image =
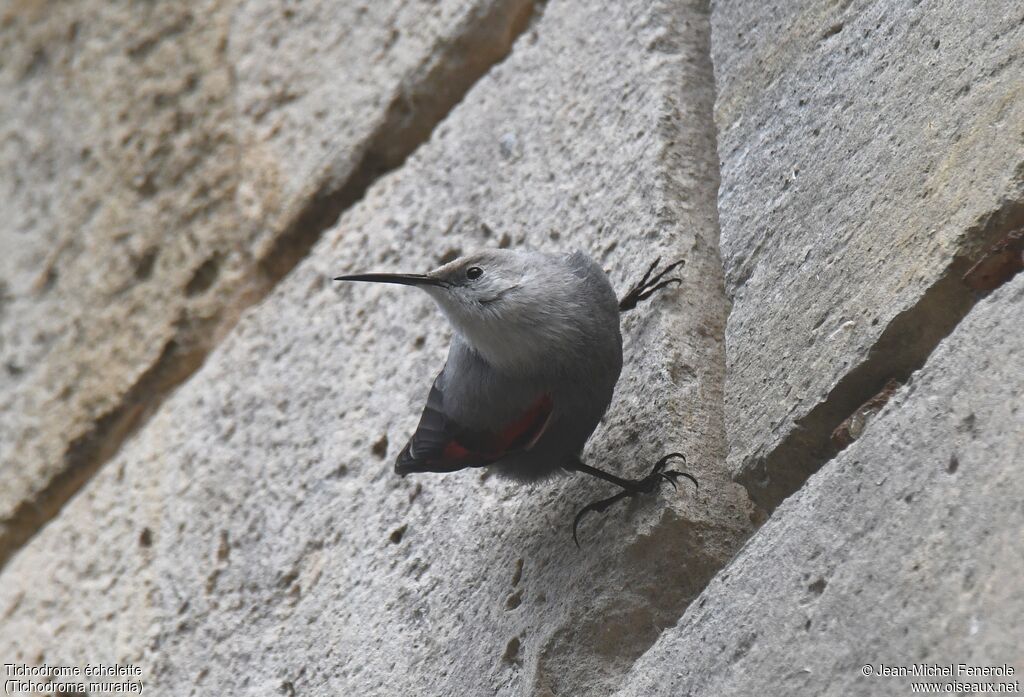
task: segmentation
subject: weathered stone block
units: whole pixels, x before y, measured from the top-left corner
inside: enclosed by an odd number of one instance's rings
[[[722,251],[732,308],[727,331],[726,417],[732,470],[761,504],[771,509],[833,453],[829,433],[892,378],[905,379],[973,305],[973,292],[960,277],[990,244],[1024,222],[1024,108],[1020,76],[1024,70],[1024,14],[1018,2],[991,0],[967,5],[950,0],[819,3],[721,0],[713,8],[713,55],[718,88],[716,119],[720,129]]]
[[[1009,677],[958,678],[958,682],[1021,681],[1024,598],[1021,593],[1024,483],[1019,470],[1024,458],[1024,421],[1020,394],[1024,393],[1024,275],[980,303],[870,425],[863,436],[822,469],[780,507],[732,563],[717,576],[674,628],[666,632],[633,668],[620,695],[908,695],[911,677],[878,677],[878,665],[953,664],[1015,666],[1017,674]],[[866,664],[873,666],[873,677],[860,674]]]
[[[261,305],[248,313],[199,370],[76,498],[9,563],[0,578],[0,653],[9,661],[135,660],[157,690],[338,692],[349,694],[606,694],[738,547],[749,531],[749,501],[725,471],[721,395],[725,303],[715,221],[715,157],[707,15],[701,3],[608,2],[554,3],[401,168],[379,180]],[[579,551],[569,535],[573,515],[583,504],[613,492],[605,483],[570,475],[526,487],[474,471],[400,479],[392,473],[392,460],[414,427],[431,379],[442,364],[448,336],[445,323],[428,299],[412,289],[330,284],[336,274],[365,270],[423,271],[462,251],[489,245],[586,250],[605,265],[622,293],[656,256],[687,259],[682,285],[623,318],[626,364],[611,410],[585,453],[591,463],[637,477],[667,450],[683,450],[702,488],[665,491],[584,521]]]
[[[487,67],[504,54],[531,14],[531,0],[451,0],[440,3],[375,2],[362,5],[321,1],[292,6],[260,0],[117,4],[83,1],[53,3],[12,3],[0,12],[0,209],[0,412],[0,563],[55,512],[171,388],[191,373],[246,306],[263,296],[380,171],[396,166]]]

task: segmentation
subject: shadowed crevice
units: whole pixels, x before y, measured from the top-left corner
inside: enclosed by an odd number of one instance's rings
[[[988,259],[1005,254],[1006,241],[1024,228],[1024,200],[1011,199],[965,232],[963,245],[939,279],[921,295],[916,303],[894,317],[864,359],[838,382],[826,398],[796,422],[783,442],[766,456],[745,461],[734,477],[761,507],[770,512],[805,483],[807,479],[843,449],[831,438],[832,432],[882,390],[890,380],[902,383],[923,366],[938,344],[952,332],[978,302],[995,288],[1010,280],[1016,272],[1004,274],[981,290],[974,278]]]
[[[116,453],[120,446],[152,413],[162,400],[154,400],[153,395],[167,395],[199,368],[205,358],[206,350],[185,349],[172,339],[165,346],[160,356],[129,390],[117,406],[94,421],[88,432],[72,440],[67,447],[62,467],[32,498],[21,501],[8,520],[0,521],[0,568],[37,532],[58,514],[66,502],[85,485],[98,469]]]
[[[537,638],[530,650],[536,657],[529,683],[529,694],[573,695],[610,695],[624,686],[630,669],[655,643],[662,632],[674,626],[728,559],[720,554],[721,550],[707,547],[707,540],[721,534],[718,526],[688,521],[669,510],[651,534],[641,534],[622,551],[627,567],[645,570],[625,588],[616,587],[573,607],[557,629],[548,636]],[[742,540],[738,534],[735,541],[737,549]]]

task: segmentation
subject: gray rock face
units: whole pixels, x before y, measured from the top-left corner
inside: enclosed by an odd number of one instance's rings
[[[608,694],[633,662],[681,612],[749,534],[750,503],[726,471],[721,399],[725,303],[715,224],[715,158],[708,22],[700,3],[553,3],[401,169],[379,180],[261,305],[245,315],[230,336],[125,447],[4,569],[0,592],[0,653],[6,660],[47,662],[128,661],[142,666],[147,684],[158,691],[382,694]],[[330,276],[361,270],[423,271],[462,251],[490,245],[586,250],[606,267],[621,294],[659,254],[667,261],[684,255],[683,284],[624,317],[626,367],[607,418],[587,448],[587,461],[628,476],[641,476],[662,453],[682,449],[702,487],[640,500],[583,522],[579,552],[570,538],[571,517],[583,504],[614,492],[605,483],[567,476],[525,487],[476,472],[399,479],[391,462],[414,427],[430,381],[442,364],[449,332],[436,309],[413,289],[331,285]],[[272,139],[267,149],[290,147]]]
[[[633,668],[620,695],[909,694],[911,678],[877,676],[878,665],[907,666],[922,664],[1016,665],[1018,682],[1023,661],[1024,598],[1020,591],[1024,488],[1019,469],[1024,457],[1024,427],[1020,397],[1024,389],[1024,276],[1020,276],[978,305],[857,441],[783,504],[731,564],[719,574],[679,622]],[[959,682],[997,681],[1001,678],[960,678]],[[877,673],[865,678],[860,670],[869,663]]]
[[[840,2],[447,0],[438,3],[239,0],[122,4],[13,2],[0,9],[0,412],[0,663],[71,665],[126,663],[140,668],[147,694],[592,695],[909,694],[911,678],[863,674],[913,664],[1010,665],[1024,671],[1023,512],[1024,273],[1024,10],[1008,0],[844,0]],[[616,487],[578,474],[522,485],[481,470],[400,478],[392,470],[445,356],[451,329],[424,293],[404,287],[332,283],[331,276],[362,271],[421,272],[479,247],[585,250],[604,267],[621,297],[654,259],[686,259],[680,283],[622,317],[625,366],[610,409],[583,453],[590,465],[638,478],[665,452],[685,451],[700,491],[685,482],[583,519],[578,550],[570,535],[574,513]]]
[[[973,298],[960,277],[987,246],[1024,221],[1024,109],[1020,77],[1024,70],[1024,16],[1018,2],[990,1],[965,6],[961,2],[860,1],[836,3],[723,0],[713,5],[713,56],[719,92],[715,111],[720,133],[722,251],[732,308],[727,331],[726,421],[729,425],[730,463],[736,475],[763,506],[771,509],[831,455],[828,434],[891,378],[904,379],[969,309]]]
[[[530,0],[455,0],[439,3],[374,2],[362,7],[331,2],[304,3],[293,9],[262,1],[115,5],[84,1],[50,4],[14,3],[0,15],[0,155],[7,164],[0,173],[0,279],[0,510],[0,562],[50,517],[172,387],[190,374],[248,305],[261,298],[377,173],[397,165],[478,76],[504,54],[531,14]]]

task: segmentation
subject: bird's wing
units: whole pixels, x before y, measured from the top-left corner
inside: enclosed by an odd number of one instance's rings
[[[396,460],[395,472],[402,475],[414,472],[448,472],[470,467],[483,466],[494,462],[513,452],[530,449],[542,435],[549,422],[553,407],[550,395],[540,394],[522,413],[500,429],[494,432],[473,430],[463,427],[445,414],[443,407],[443,393],[439,376],[432,386],[417,429]]]

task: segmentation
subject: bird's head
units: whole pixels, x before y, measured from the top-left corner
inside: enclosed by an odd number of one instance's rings
[[[494,366],[515,369],[544,360],[543,356],[562,355],[561,346],[575,340],[580,317],[587,312],[585,294],[581,293],[582,277],[567,264],[565,258],[536,252],[498,249],[477,252],[457,259],[425,274],[361,274],[341,276],[334,280],[394,283],[421,287],[435,300],[458,334]]]

